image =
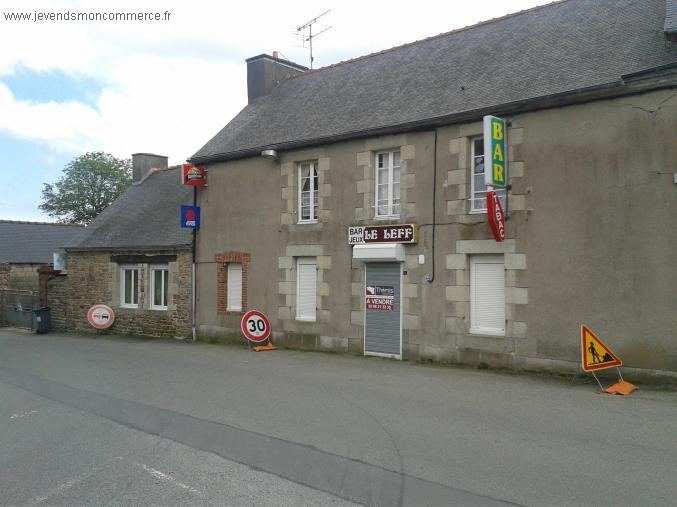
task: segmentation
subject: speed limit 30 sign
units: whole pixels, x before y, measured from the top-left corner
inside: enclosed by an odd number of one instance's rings
[[[271,326],[267,317],[261,312],[257,310],[251,310],[244,314],[241,323],[241,328],[243,333],[248,340],[252,342],[259,343],[266,341],[270,335],[271,331]]]

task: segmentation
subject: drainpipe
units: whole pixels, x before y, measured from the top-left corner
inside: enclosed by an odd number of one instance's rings
[[[191,278],[192,282],[192,295],[191,302],[192,310],[191,312],[192,316],[192,342],[196,341],[196,287],[197,283],[196,276],[196,244],[197,230],[193,227],[192,248],[192,274]],[[193,206],[197,206],[197,187],[193,186]]]

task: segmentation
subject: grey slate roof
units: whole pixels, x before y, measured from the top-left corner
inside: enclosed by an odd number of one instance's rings
[[[677,45],[666,45],[663,32],[666,9],[665,0],[567,0],[512,15],[343,63],[304,73],[281,83],[269,94],[251,102],[192,158],[196,162],[248,156],[263,148],[274,147],[281,149],[298,141],[319,141],[359,134],[387,127],[414,123],[489,107],[618,82],[623,75],[677,62]]]
[[[69,250],[87,250],[91,249],[108,250],[137,249],[143,250],[156,249],[180,249],[189,248],[192,243],[192,234],[190,230],[180,228],[180,204],[192,204],[192,188],[181,184],[180,166],[153,172],[138,184],[134,184],[85,228],[82,234],[65,247]]]
[[[62,252],[61,247],[69,242],[83,230],[83,226],[36,222],[8,221],[0,220],[0,263],[19,263],[44,264],[53,262],[53,253]]]
[[[677,33],[677,0],[666,0],[666,15],[664,28],[665,32]]]

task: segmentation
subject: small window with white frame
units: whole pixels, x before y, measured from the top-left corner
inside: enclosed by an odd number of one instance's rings
[[[470,261],[470,333],[500,336],[505,336],[505,264],[503,255],[472,255]]]
[[[120,273],[121,277],[120,288],[120,306],[124,308],[138,308],[139,278],[139,267],[136,265],[132,266],[121,266]]]
[[[316,322],[316,298],[317,292],[316,288],[317,280],[317,265],[316,258],[312,257],[299,257],[297,260],[297,297],[296,320]]]
[[[317,164],[316,162],[311,161],[298,164],[299,182],[299,223],[310,223],[317,222],[319,209],[318,196],[319,178]]]
[[[396,218],[400,216],[400,182],[401,168],[400,151],[393,151],[379,152],[375,154],[376,170],[376,195],[375,216],[387,218],[391,217]]]
[[[243,275],[242,264],[238,263],[228,263],[227,272],[227,306],[226,310],[230,312],[242,312],[243,296]]]
[[[168,285],[169,273],[168,266],[164,265],[165,266],[152,266],[150,272],[151,270],[151,303],[150,308],[156,310],[167,310],[168,304]]]
[[[478,137],[471,139],[471,213],[485,213],[487,209],[486,199],[487,189],[485,181],[484,141],[482,137]],[[504,210],[506,209],[506,190],[502,188],[495,189]]]

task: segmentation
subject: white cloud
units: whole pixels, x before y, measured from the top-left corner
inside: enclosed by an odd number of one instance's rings
[[[297,26],[328,8],[333,11],[316,26],[334,26],[316,40],[316,67],[421,38],[544,2],[540,0],[477,0],[473,3],[441,1],[399,2],[395,1],[291,2],[264,1],[255,3],[151,1],[143,3],[128,1],[90,3],[44,1],[5,2],[0,8],[0,79],[20,66],[37,71],[59,70],[71,75],[92,78],[102,83],[101,94],[94,103],[73,101],[40,103],[18,100],[6,86],[0,85],[0,129],[18,138],[44,142],[50,149],[70,151],[101,149],[123,158],[138,151],[168,154],[172,163],[180,163],[216,133],[246,102],[246,72],[244,58],[277,49],[290,59],[307,65],[307,52],[294,34]],[[172,11],[169,22],[10,22],[4,20],[4,12],[123,11]]]

